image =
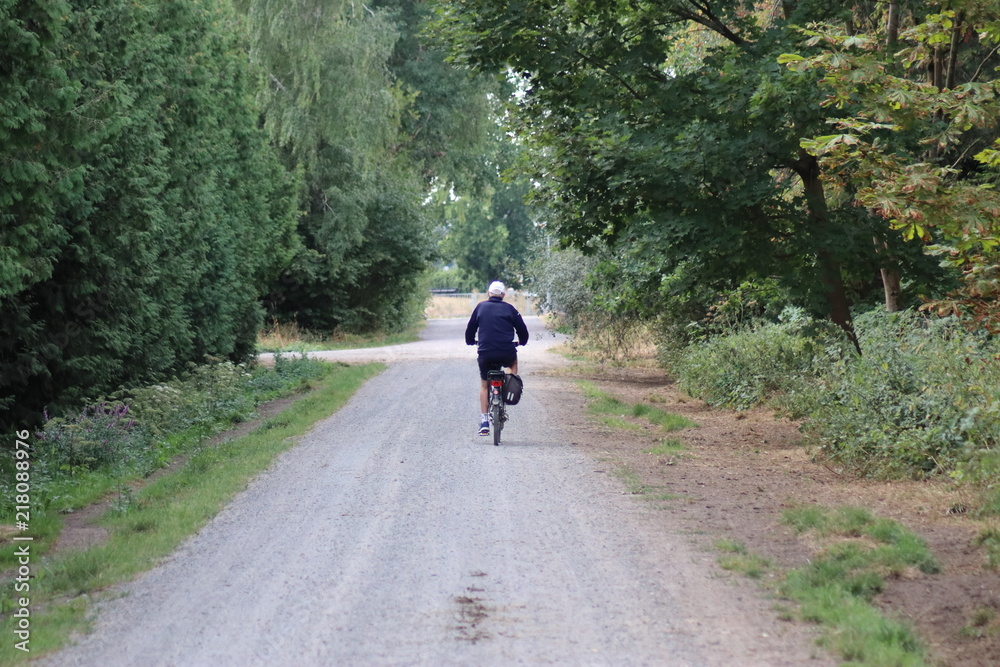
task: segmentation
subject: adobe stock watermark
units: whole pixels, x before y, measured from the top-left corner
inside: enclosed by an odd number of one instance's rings
[[[30,653],[30,597],[31,560],[30,543],[33,539],[30,535],[18,534],[13,537],[15,549],[14,553],[17,563],[17,575],[14,580],[14,609],[11,616],[16,620],[13,631],[16,640],[14,645],[16,649]],[[29,435],[29,430],[17,431],[14,450],[15,466],[14,500],[16,514],[15,519],[15,526],[19,533],[24,533],[30,529],[30,477],[31,469]]]

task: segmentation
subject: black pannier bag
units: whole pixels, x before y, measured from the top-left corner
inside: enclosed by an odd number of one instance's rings
[[[510,374],[506,374],[503,390],[505,403],[509,405],[516,405],[520,400],[523,389],[523,383],[521,379],[518,375]]]

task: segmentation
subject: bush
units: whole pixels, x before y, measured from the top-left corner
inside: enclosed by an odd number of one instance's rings
[[[573,249],[563,249],[542,253],[532,265],[531,269],[534,280],[533,288],[539,297],[541,307],[546,310],[560,313],[565,318],[567,326],[574,328],[579,325],[581,316],[593,311],[594,291],[588,282],[588,277],[596,264],[596,260]]]
[[[254,410],[254,397],[250,392],[252,376],[243,364],[237,365],[227,361],[214,360],[210,363],[199,366],[192,365],[187,374],[173,380],[133,390],[125,394],[127,402],[133,407],[135,416],[155,435],[181,431],[191,427],[219,422],[235,422],[244,421],[252,417]]]
[[[788,293],[771,278],[754,281],[747,281],[727,291],[719,292],[706,285],[684,285],[682,294],[673,294],[658,307],[655,328],[657,335],[657,355],[660,362],[669,372],[675,372],[680,361],[685,357],[688,346],[714,338],[759,327],[767,323],[778,323],[789,304]],[[669,291],[674,283],[684,284],[684,270],[680,269],[664,280],[665,290]]]
[[[269,369],[258,367],[253,373],[250,383],[257,401],[266,400],[288,389],[301,384],[308,380],[321,376],[329,366],[329,363],[310,358],[306,355],[289,357],[279,353],[274,354],[274,365]]]
[[[288,359],[277,354],[274,368],[258,367],[252,370],[226,361],[212,360],[206,364],[193,367],[183,376],[160,383],[122,392],[112,397],[93,401],[78,413],[50,419],[46,413],[44,426],[36,435],[32,456],[32,502],[43,508],[48,501],[45,491],[56,481],[95,471],[106,471],[117,477],[129,474],[146,474],[173,456],[177,434],[194,431],[190,440],[196,441],[219,428],[253,417],[256,404],[324,373],[325,363],[305,357]],[[8,487],[14,474],[4,474],[14,463],[12,452],[0,466],[0,490],[9,503],[15,497]]]
[[[806,419],[802,429],[817,451],[858,475],[882,477],[921,476],[945,472],[983,492],[981,512],[1000,512],[1000,341],[983,332],[969,332],[955,318],[930,318],[913,311],[892,314],[879,310],[860,315],[854,321],[864,355],[859,357],[839,332],[811,321],[798,311],[786,309],[778,324],[762,324],[687,346],[671,367],[683,391],[713,404],[742,410],[767,401],[789,417]]]
[[[594,311],[578,315],[575,319],[571,349],[587,358],[600,363],[621,364],[643,358],[653,358],[656,354],[655,337],[648,322],[638,317],[605,312]]]
[[[987,335],[967,332],[955,319],[930,319],[913,312],[895,313],[873,312],[857,317],[856,325],[864,356],[846,355],[829,361],[816,387],[800,396],[799,408],[811,415],[805,429],[820,451],[860,474],[883,476],[907,475],[956,470],[964,460],[965,476],[975,478],[977,467],[968,464],[975,459],[990,461],[989,453],[995,452],[1000,436],[1000,366],[996,362],[997,344]]]
[[[149,434],[139,426],[131,415],[129,406],[120,402],[112,403],[102,402],[96,405],[85,407],[80,414],[69,418],[48,419],[44,430],[37,435],[42,451],[42,456],[55,470],[72,474],[75,469],[88,469],[114,464],[132,458],[135,453],[136,443],[145,441]]]
[[[816,337],[815,330],[816,324],[799,309],[786,307],[777,324],[765,323],[735,331],[729,335],[716,337],[689,346],[674,364],[674,371],[680,386],[685,392],[710,404],[738,409],[746,409],[762,403],[775,394],[792,386],[803,377],[812,374],[814,357],[831,342]]]

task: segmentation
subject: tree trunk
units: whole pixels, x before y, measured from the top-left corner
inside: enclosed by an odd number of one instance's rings
[[[880,257],[880,271],[883,284],[886,308],[887,312],[898,312],[902,309],[900,301],[901,295],[901,277],[898,267],[898,259],[889,253],[888,246],[885,240],[876,237],[872,239],[876,248],[876,252]]]
[[[793,0],[782,0],[782,4],[783,16],[785,20],[788,20],[791,16],[795,3]]]
[[[940,91],[943,90],[945,82],[944,69],[944,53],[940,46],[935,46],[933,53],[932,85]]]
[[[900,304],[901,288],[901,279],[899,271],[894,269],[880,268],[883,283],[885,296],[885,304],[887,312],[898,312],[902,309]]]
[[[849,303],[839,263],[828,247],[822,247],[817,250],[821,281],[824,287],[829,309],[829,318],[841,328],[860,355],[861,349],[853,324]],[[795,170],[802,180],[808,209],[807,214],[812,224],[821,230],[829,227],[829,219],[824,187],[820,178],[820,169],[816,157],[801,150],[799,158],[795,165]]]
[[[957,54],[961,33],[963,32],[964,12],[959,12],[956,17],[953,24],[950,45],[946,65],[946,73],[944,85],[949,90],[954,88],[957,68]]]
[[[898,39],[899,25],[899,9],[897,0],[890,0],[888,8],[887,25],[886,34],[887,32],[886,44],[887,50],[891,56],[895,50]]]

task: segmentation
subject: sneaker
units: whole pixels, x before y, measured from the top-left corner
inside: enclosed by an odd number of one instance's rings
[[[490,426],[488,420],[482,420],[479,431],[479,435],[484,436],[489,435],[490,431]]]

